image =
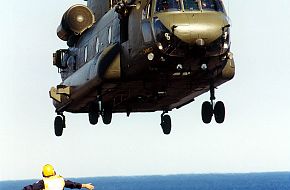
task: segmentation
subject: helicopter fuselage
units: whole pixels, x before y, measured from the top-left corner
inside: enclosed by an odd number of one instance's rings
[[[96,102],[101,101],[103,105],[110,105],[112,113],[120,113],[143,112],[162,111],[167,112],[175,108],[179,108],[193,101],[198,96],[212,89],[233,78],[235,71],[233,57],[230,51],[230,21],[220,4],[216,4],[215,8],[203,8],[202,1],[198,1],[190,7],[185,0],[176,1],[172,3],[180,2],[175,6],[164,8],[164,2],[142,0],[135,4],[117,3],[101,16],[86,30],[80,35],[73,35],[72,40],[68,38],[68,43],[71,47],[67,51],[75,52],[66,57],[72,57],[73,61],[66,61],[64,66],[60,67],[60,71],[63,81],[57,88],[53,88],[50,93],[55,105],[57,113],[69,112],[78,113],[89,113],[93,106],[99,106]]]

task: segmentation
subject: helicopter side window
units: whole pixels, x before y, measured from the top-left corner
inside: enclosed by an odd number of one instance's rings
[[[108,43],[111,44],[112,40],[112,29],[111,25],[108,29]]]
[[[96,39],[96,44],[95,49],[96,47],[96,53],[99,53],[99,49],[100,43],[98,36]]]
[[[86,45],[84,49],[84,62],[86,63],[88,59],[88,46]]]
[[[157,0],[156,9],[157,12],[168,11],[177,11],[181,10],[181,5],[179,0]]]
[[[183,0],[184,5],[184,9],[187,10],[191,11],[195,10],[199,10],[199,8],[198,1],[196,0]]]

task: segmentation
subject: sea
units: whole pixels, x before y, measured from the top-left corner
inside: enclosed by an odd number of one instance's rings
[[[116,177],[100,177],[78,178],[69,178],[69,180],[82,183],[92,183],[95,187],[96,190],[290,190],[290,172],[275,172],[273,173],[255,173],[233,174],[195,174],[173,175],[136,176]],[[0,190],[22,190],[24,186],[31,184],[38,180],[17,180],[15,181],[0,181]]]

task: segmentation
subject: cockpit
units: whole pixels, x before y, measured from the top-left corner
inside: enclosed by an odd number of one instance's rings
[[[181,9],[181,1],[179,0],[157,0],[156,6],[156,10],[157,12],[164,11],[180,11]]]
[[[157,0],[156,3],[156,12],[181,11],[203,11],[201,10],[210,11],[225,12],[222,0]]]

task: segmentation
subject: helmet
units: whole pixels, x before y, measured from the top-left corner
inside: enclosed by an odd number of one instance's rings
[[[54,176],[56,174],[52,165],[48,164],[44,165],[43,168],[42,173],[43,177],[47,177]]]

